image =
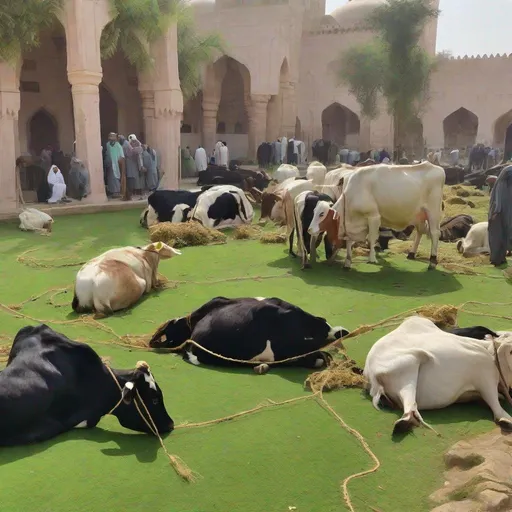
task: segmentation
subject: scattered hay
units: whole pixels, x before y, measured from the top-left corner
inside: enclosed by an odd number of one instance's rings
[[[456,189],[456,196],[461,197],[468,197],[471,195],[469,191],[465,189],[461,188],[460,187],[457,191]]]
[[[226,243],[227,238],[225,234],[215,229],[207,228],[196,222],[178,223],[163,222],[165,223],[159,223],[149,228],[150,239],[153,243],[160,241],[170,245],[176,248],[191,246],[202,246],[212,244]]]
[[[469,200],[468,202],[467,200],[467,205],[471,208],[476,208],[476,207],[475,203]]]
[[[233,238],[236,240],[243,240],[254,239],[259,236],[261,230],[255,226],[249,225],[243,225],[235,228],[233,232]]]
[[[365,389],[367,382],[363,376],[361,371],[356,365],[355,361],[349,359],[341,360],[331,361],[329,367],[321,371],[312,373],[304,382],[305,388],[311,390],[312,392],[329,391],[347,388],[358,388]]]
[[[459,310],[458,307],[451,305],[445,305],[441,306],[432,304],[429,304],[416,309],[417,314],[431,320],[441,329],[455,327],[457,324],[457,315]]]
[[[266,244],[281,244],[286,242],[286,234],[281,232],[268,232],[270,233],[265,233],[261,235],[260,240],[261,243]]]
[[[466,205],[468,204],[466,200],[461,197],[457,196],[451,196],[446,199],[446,203],[450,205],[455,205],[453,204],[462,205]]]

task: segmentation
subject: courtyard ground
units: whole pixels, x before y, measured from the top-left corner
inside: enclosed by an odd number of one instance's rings
[[[35,446],[0,450],[0,480],[2,484],[2,512],[118,511],[189,512],[332,512],[346,509],[339,483],[349,475],[371,468],[373,463],[358,441],[313,399],[268,409],[233,421],[200,428],[179,428],[164,439],[169,452],[180,456],[201,477],[196,483],[185,483],[174,473],[156,439],[122,429],[114,417],[105,417],[96,429],[74,431]],[[132,368],[139,359],[147,360],[164,393],[167,408],[176,425],[210,420],[253,408],[268,399],[279,401],[311,394],[302,387],[308,372],[300,369],[272,369],[268,375],[258,376],[249,369],[217,369],[187,365],[177,356],[152,353],[116,346],[117,337],[80,320],[71,310],[72,286],[79,264],[111,247],[146,244],[148,235],[138,224],[138,210],[56,218],[51,237],[19,232],[16,223],[0,223],[0,341],[6,348],[19,328],[39,320],[74,339],[90,342],[102,356],[109,356],[114,367]],[[343,271],[340,264],[331,269],[321,264],[309,272],[300,272],[298,262],[288,259],[283,245],[263,245],[256,241],[230,241],[225,245],[183,249],[183,256],[161,263],[159,271],[177,286],[149,294],[134,308],[100,321],[119,335],[142,335],[152,332],[162,321],[185,314],[215,296],[278,296],[349,330],[425,304],[460,304],[471,299],[485,303],[509,301],[510,287],[499,269],[483,268],[478,275],[457,275],[441,269],[428,273],[424,261],[407,261],[401,253],[382,256],[378,266],[369,265],[359,256],[351,273]],[[360,390],[343,390],[325,394],[326,400],[344,420],[363,435],[382,464],[377,472],[349,483],[349,492],[356,511],[419,512],[430,510],[428,495],[442,485],[443,453],[455,442],[495,428],[489,408],[476,404],[454,406],[445,410],[425,413],[423,418],[442,434],[440,438],[423,428],[395,443],[390,434],[398,413],[376,411]],[[369,348],[386,331],[376,330],[346,343],[348,354],[362,366]],[[511,327],[510,322],[461,313],[459,320],[461,326],[482,324],[494,329]],[[477,308],[508,317],[507,308]],[[55,290],[35,300],[27,300],[51,289]]]

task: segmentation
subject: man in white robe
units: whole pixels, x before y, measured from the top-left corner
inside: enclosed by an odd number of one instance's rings
[[[287,155],[287,151],[288,141],[286,137],[282,137],[281,140],[281,161],[282,163],[286,163],[287,161],[286,157]]]
[[[215,143],[214,154],[215,164],[218,165],[222,165],[220,164],[221,158],[220,153],[220,149],[222,146],[223,145],[221,141],[217,141],[216,145]]]
[[[47,179],[48,183],[51,187],[52,191],[52,195],[48,201],[49,204],[54,204],[60,202],[72,202],[66,198],[66,185],[62,174],[60,170],[56,165],[52,165],[49,171]]]
[[[226,144],[224,143],[220,143],[222,144],[219,149],[219,161],[217,165],[226,166],[224,167],[228,168],[229,162],[229,152]]]
[[[203,171],[207,169],[207,155],[205,149],[201,146],[199,146],[196,150],[195,152],[194,159],[196,167],[197,172]]]

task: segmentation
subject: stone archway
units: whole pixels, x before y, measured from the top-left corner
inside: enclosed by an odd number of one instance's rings
[[[234,134],[237,123],[241,129],[242,134],[248,134],[248,118],[246,108],[246,99],[250,93],[249,89],[250,85],[249,72],[245,66],[229,56],[224,56],[213,65],[218,68],[225,67],[224,74],[221,84],[221,92],[219,105],[217,115],[217,125],[223,121],[226,134]]]
[[[111,58],[102,60],[103,80],[100,86],[100,118],[102,145],[106,141],[105,136],[110,131],[114,131],[127,137],[131,134],[135,134],[140,141],[145,142],[142,108],[142,101],[138,86],[138,74],[134,66],[130,64],[122,52],[118,50]],[[103,89],[103,110],[101,110],[101,97]],[[108,116],[116,116],[115,120]],[[115,126],[115,130],[109,129]],[[117,106],[114,108],[114,101]]]
[[[338,103],[333,103],[324,109],[321,116],[322,124],[322,139],[334,142],[340,146],[344,146],[348,148],[359,148],[360,121],[359,117],[350,109]]]
[[[286,120],[290,114],[289,110],[290,106],[286,104],[285,91],[290,81],[288,61],[284,58],[281,66],[280,73],[279,89],[277,95],[272,95],[267,106],[267,141],[273,141],[282,136],[290,136],[293,134],[288,132]]]
[[[106,141],[110,132],[118,133],[118,110],[117,103],[114,97],[103,82],[99,87],[100,109],[100,127],[102,144]]]
[[[20,76],[20,108],[18,124],[19,138],[19,149],[22,154],[30,153],[36,156],[40,155],[42,149],[49,144],[68,155],[72,153],[74,138],[73,105],[70,85],[67,76],[67,58],[65,30],[61,23],[56,20],[52,27],[40,33],[40,45],[29,52],[25,52],[22,56],[22,64]]]
[[[448,115],[443,121],[444,141],[444,147],[450,149],[459,149],[472,146],[476,143],[479,121],[477,115],[463,107],[462,107]]]
[[[512,110],[511,110],[499,117],[496,121],[494,127],[494,146],[500,147],[504,148],[505,158],[509,158],[512,157]]]
[[[40,155],[42,150],[48,146],[57,147],[59,143],[59,135],[58,124],[55,118],[46,109],[41,108],[31,117],[28,123],[28,140],[30,152],[35,155]]]

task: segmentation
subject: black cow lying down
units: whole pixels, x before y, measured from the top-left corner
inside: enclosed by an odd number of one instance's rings
[[[174,424],[165,408],[162,393],[146,362],[139,362],[134,370],[112,370],[122,390],[122,394],[108,369],[93,349],[85,344],[72,341],[43,324],[38,326],[26,326],[18,332],[13,342],[6,367],[0,374],[0,446],[22,445],[47,440],[76,427],[94,428],[103,416],[111,411],[123,427],[136,431],[150,433],[148,426],[138,412],[134,402],[139,400],[138,392],[160,433],[173,431]],[[146,414],[143,404],[139,404],[142,413]],[[121,403],[116,407],[122,397]]]
[[[320,350],[330,343],[347,335],[348,331],[341,327],[332,327],[322,318],[314,316],[287,302],[277,298],[234,298],[216,297],[194,311],[189,316],[174,319],[162,325],[151,338],[149,345],[153,348],[177,348],[188,340],[192,340],[211,352],[229,358],[252,362],[255,373],[263,374],[269,370],[269,363],[312,352],[313,354],[284,364],[312,368],[320,368],[328,364],[331,358],[329,354]],[[181,350],[184,359],[194,365],[205,364],[228,366],[238,365],[207,353],[189,342]]]

